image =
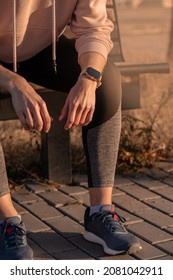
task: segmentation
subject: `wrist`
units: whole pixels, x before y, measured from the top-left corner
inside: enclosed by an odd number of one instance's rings
[[[94,68],[92,67],[88,67],[84,69],[83,69],[80,74],[80,76],[84,76],[84,77],[97,83],[97,88],[102,84],[101,79],[102,81],[102,76],[101,72],[100,72]]]
[[[85,82],[87,86],[94,86],[95,91],[97,88],[97,82],[93,80],[92,80],[85,75],[79,75],[78,81],[79,80],[84,81]]]
[[[11,82],[13,72],[12,72],[1,65],[0,66],[0,86],[1,86],[6,89],[9,90],[10,86],[10,80]]]
[[[1,86],[7,90],[11,93],[12,93],[12,90],[15,86],[17,78],[18,80],[18,75],[15,73],[0,65],[0,86]]]

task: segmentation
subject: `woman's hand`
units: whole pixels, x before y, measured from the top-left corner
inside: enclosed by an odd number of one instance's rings
[[[77,83],[75,85],[70,91],[67,97],[65,104],[62,109],[61,114],[59,118],[60,121],[64,119],[66,116],[67,120],[64,128],[67,130],[74,127],[87,125],[91,122],[95,108],[95,93],[97,85],[97,83],[96,82],[89,79],[84,76],[79,76]]]
[[[48,112],[46,104],[42,98],[41,98],[24,78],[12,72],[7,70],[8,72],[8,79],[9,81],[6,86],[6,90],[7,88],[11,94],[12,98],[13,105],[17,115],[19,118],[24,128],[27,129],[31,130],[35,129],[39,131],[41,131],[48,132],[51,126],[51,118]]]

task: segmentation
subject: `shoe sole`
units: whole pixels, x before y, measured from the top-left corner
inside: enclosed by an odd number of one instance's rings
[[[134,254],[142,249],[142,246],[138,243],[133,244],[126,250],[119,251],[115,250],[113,250],[108,247],[107,246],[104,240],[102,239],[90,232],[85,231],[83,234],[83,237],[88,241],[99,244],[100,245],[102,245],[104,252],[109,255],[115,255],[124,253],[128,253],[130,256],[130,254]]]

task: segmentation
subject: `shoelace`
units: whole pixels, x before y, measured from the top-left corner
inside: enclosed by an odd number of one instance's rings
[[[2,237],[1,241],[3,245],[1,246],[5,246],[6,249],[12,248],[24,245],[25,243],[24,238],[26,234],[24,230],[20,227],[14,224],[10,223],[5,220],[1,225],[0,223],[0,232],[2,235]]]
[[[109,211],[104,211],[97,213],[93,215],[93,219],[97,219],[102,221],[102,223],[104,223],[106,228],[113,234],[115,232],[126,232],[126,230],[124,226],[122,225],[126,220],[125,218],[119,215],[115,212]]]

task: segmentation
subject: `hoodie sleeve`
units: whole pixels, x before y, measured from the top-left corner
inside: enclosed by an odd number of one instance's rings
[[[75,35],[76,43],[76,49],[78,53],[78,58],[84,53],[92,51],[99,53],[107,59],[108,54],[112,48],[113,44],[110,35],[114,27],[112,22],[107,18],[107,14],[106,5],[107,0],[79,0],[74,11],[71,21],[70,26],[72,31]]]

